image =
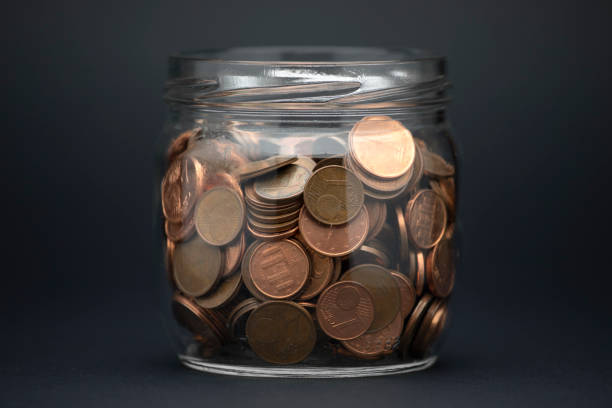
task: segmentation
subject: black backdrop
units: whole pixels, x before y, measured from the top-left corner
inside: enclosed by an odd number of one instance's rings
[[[324,401],[355,405],[424,403],[444,405],[609,405],[611,401],[611,317],[608,295],[612,280],[607,256],[610,227],[608,206],[611,123],[610,116],[611,8],[606,1],[361,1],[145,1],[108,1],[100,2],[70,1],[24,1],[3,5],[2,57],[3,177],[4,249],[0,402],[4,406],[65,405],[69,404],[151,406],[218,404],[281,405],[310,406]],[[401,45],[432,49],[448,57],[453,100],[450,113],[462,153],[461,216],[464,235],[463,258],[454,297],[454,321],[439,363],[428,372],[390,378],[332,381],[242,380],[191,373],[176,362],[158,317],[160,278],[153,276],[152,213],[153,144],[163,125],[165,109],[161,96],[168,55],[180,50],[263,44]]]

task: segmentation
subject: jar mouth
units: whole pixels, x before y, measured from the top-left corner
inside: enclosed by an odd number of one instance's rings
[[[362,47],[348,46],[254,46],[252,47],[236,47],[224,49],[211,49],[183,52],[171,56],[172,59],[181,60],[193,60],[242,65],[325,65],[329,66],[342,65],[394,64],[427,60],[442,60],[443,57],[427,50],[411,48]]]

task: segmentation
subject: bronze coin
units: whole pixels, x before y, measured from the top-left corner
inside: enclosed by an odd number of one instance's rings
[[[306,184],[304,191],[304,203],[313,217],[323,223],[331,225],[337,225],[344,224],[356,217],[363,205],[364,199],[363,188],[360,182],[353,173],[341,166],[328,166],[318,170],[311,176]]]
[[[261,293],[270,299],[287,299],[296,296],[307,282],[310,271],[310,261],[304,249],[297,243],[291,240],[282,240],[278,241],[267,242],[255,248],[251,256],[249,267],[252,282]]]
[[[392,192],[382,192],[374,190],[367,188],[364,184],[364,194],[368,197],[379,200],[392,200],[405,194],[407,190],[408,185],[406,184],[400,189],[396,191]]]
[[[281,217],[292,213],[300,210],[302,206],[302,202],[300,201],[292,203],[290,206],[276,207],[261,207],[253,205],[247,201],[248,209],[249,213],[253,216],[260,217]]]
[[[306,244],[315,251],[323,255],[334,257],[338,257],[347,255],[357,249],[364,242],[368,232],[368,216],[364,206],[361,210],[356,218],[345,224],[335,226],[323,224],[314,219],[307,209],[303,208],[300,214],[299,223],[299,228],[302,236]]]
[[[297,157],[275,156],[262,160],[249,162],[237,169],[237,175],[241,183],[242,182],[252,178],[261,176],[268,173],[290,164],[296,161]]]
[[[243,283],[246,288],[257,300],[264,301],[268,300],[255,286],[252,281],[251,274],[249,267],[253,251],[259,246],[264,244],[262,241],[255,241],[246,249],[241,265],[241,274]]]
[[[260,223],[249,218],[248,221],[249,224],[252,229],[258,232],[267,234],[280,233],[297,227],[298,223],[298,218],[283,223],[277,224],[268,224]]]
[[[440,196],[446,205],[447,209],[449,213],[449,218],[453,219],[455,211],[455,183],[453,178],[444,178],[439,180],[431,179],[429,182],[432,189],[435,192]]]
[[[398,178],[392,179],[379,179],[368,174],[355,163],[353,161],[350,154],[348,154],[345,160],[346,165],[367,188],[383,194],[393,194],[404,189],[407,185],[411,178],[412,173],[411,168],[403,175]]]
[[[169,147],[167,151],[167,156],[168,162],[172,162],[182,153],[188,148],[188,144],[191,138],[196,136],[202,132],[202,127],[198,127],[193,129],[183,132],[175,139],[171,142]]]
[[[261,358],[271,363],[280,364],[293,364],[302,361],[310,354],[314,347],[317,339],[315,326],[309,312],[296,303],[284,301],[270,301],[262,304],[250,314],[246,327],[246,335],[251,349]]]
[[[406,324],[400,340],[400,349],[405,359],[407,357],[415,335],[425,314],[434,298],[429,293],[425,293],[413,309],[411,314]]]
[[[444,298],[450,295],[454,286],[455,275],[454,249],[451,240],[443,240],[427,255],[426,268],[426,280],[430,291],[435,297]]]
[[[338,156],[334,157],[324,158],[317,163],[313,169],[313,173],[314,172],[321,168],[326,167],[330,165],[334,165],[343,166],[344,164],[344,157],[342,156]]]
[[[225,245],[233,241],[243,228],[245,213],[244,203],[241,197],[235,190],[222,186],[217,186],[205,192],[200,199],[195,209],[194,220],[199,236],[206,242],[212,245],[219,246]]]
[[[202,192],[205,184],[206,172],[206,168],[196,159],[188,155],[183,155],[177,159],[171,162],[162,182],[161,188],[162,208],[164,216],[171,222],[181,222],[186,219],[191,212],[199,196]]]
[[[299,300],[309,300],[320,294],[329,284],[333,276],[335,265],[333,258],[319,254],[312,250],[306,244],[305,249],[311,261],[311,268],[312,270],[307,282],[298,297]],[[298,239],[301,243],[303,239],[298,235]]]
[[[348,281],[342,281],[329,286],[320,296],[316,306],[317,320],[322,330],[329,336],[338,340],[349,340],[357,337],[363,334],[368,330],[374,319],[374,302],[372,296],[364,286],[356,282]]]
[[[379,331],[371,333],[367,332],[354,339],[350,340],[341,341],[342,345],[348,349],[352,353],[359,358],[370,359],[378,357],[384,354],[389,354],[397,347],[402,329],[402,315],[398,312],[390,323]]]
[[[392,275],[395,279],[400,291],[401,306],[400,306],[403,319],[409,316],[412,309],[416,301],[416,292],[414,286],[406,276],[395,271],[391,271]]]
[[[224,186],[229,188],[235,191],[242,197],[242,191],[238,182],[233,176],[226,172],[217,172],[207,178],[205,188],[204,190],[207,191],[215,187]]]
[[[216,348],[222,347],[221,346],[222,341],[216,331],[208,320],[203,314],[200,308],[199,308],[190,300],[179,294],[175,294],[172,299],[172,309],[175,320],[181,325],[193,333],[198,335],[205,339]]]
[[[339,280],[342,270],[342,263],[340,258],[333,258],[334,260],[334,269],[332,275],[332,280],[331,278],[330,284],[337,282]]]
[[[171,287],[176,289],[176,283],[175,285],[172,267],[173,261],[173,256],[176,244],[172,241],[166,238],[166,249],[164,261],[166,270],[166,276]]]
[[[422,149],[423,157],[423,170],[425,174],[431,177],[449,177],[454,175],[455,171],[454,166],[446,162],[442,157],[437,154],[432,152],[427,149]]]
[[[355,251],[348,256],[348,265],[361,264],[365,263],[368,264],[376,264],[388,268],[391,266],[391,261],[387,255],[387,254],[376,248],[368,245],[367,243],[359,247],[356,251]]]
[[[297,199],[303,194],[305,185],[312,173],[307,168],[297,164],[297,162],[284,167],[278,171],[265,176],[257,178],[253,184],[254,192],[260,200],[274,203],[279,202],[285,202]]]
[[[178,288],[186,295],[195,297],[203,295],[213,288],[220,278],[223,270],[223,258],[222,253],[219,248],[209,245],[200,239],[198,235],[190,240],[176,245],[173,255],[173,263],[172,267],[173,271],[174,279]]]
[[[255,238],[262,241],[274,241],[283,239],[288,238],[294,235],[298,231],[298,227],[285,231],[277,233],[267,233],[259,232],[253,229],[250,224],[247,223],[247,231]]]
[[[248,214],[248,218],[260,223],[270,225],[284,223],[294,220],[298,220],[300,208],[294,211],[287,214],[275,215],[264,215],[258,214],[254,212],[249,208],[247,210]]]
[[[394,207],[395,215],[396,215],[395,219],[397,223],[399,240],[398,241],[399,245],[400,265],[400,269],[405,268],[409,261],[409,243],[408,232],[403,210],[399,204]]]
[[[206,317],[217,334],[223,343],[229,340],[229,333],[227,330],[227,322],[223,316],[219,313],[214,310],[210,309],[200,308],[200,310],[205,317]]]
[[[188,239],[194,234],[195,230],[195,225],[193,221],[193,217],[187,217],[187,219],[182,222],[172,222],[168,220],[165,220],[164,227],[167,238],[175,242],[180,242]]]
[[[427,311],[415,336],[410,349],[410,353],[415,356],[420,357],[424,356],[439,337],[445,327],[447,322],[448,312],[447,303],[443,300],[437,299],[432,304]]]
[[[254,299],[251,299],[253,302],[247,304],[237,311],[229,322],[229,326],[230,336],[234,339],[242,339],[246,334],[246,324],[250,313],[258,307],[260,303]]]
[[[254,303],[256,306],[259,302],[254,298],[248,298],[243,300],[235,305],[234,306],[229,313],[227,319],[230,324],[232,322],[231,321],[234,317],[240,310],[248,305]]]
[[[412,168],[411,177],[406,186],[407,187],[405,191],[411,191],[415,189],[418,185],[423,175],[423,160],[422,149],[415,142],[415,160]]]
[[[370,198],[366,198],[364,203],[366,207],[368,214],[369,222],[369,226],[368,239],[372,239],[376,237],[380,232],[383,226],[387,216],[387,208],[386,204],[382,201],[374,200]]]
[[[402,176],[410,170],[413,164],[415,155],[414,141],[411,132],[399,122],[386,116],[376,116],[360,120],[353,127],[349,134],[349,149],[354,160],[365,170],[374,176],[385,179],[392,179]]]
[[[295,211],[295,207],[299,207],[301,204],[301,197],[299,197],[294,200],[289,202],[277,203],[263,201],[259,197],[255,192],[253,184],[252,183],[245,186],[245,200],[249,206],[256,210],[274,210],[280,212]]]
[[[224,279],[218,284],[214,290],[210,291],[204,296],[196,298],[195,301],[200,307],[211,309],[223,306],[232,300],[237,294],[241,286],[241,274],[236,273]]]
[[[443,237],[447,221],[447,215],[444,203],[440,197],[432,190],[419,190],[407,205],[405,216],[409,237],[416,246],[423,249],[429,249],[436,245]]]
[[[243,233],[231,243],[227,245],[224,249],[224,260],[223,277],[226,277],[232,274],[237,269],[241,262],[244,252],[246,244],[245,234]]]
[[[409,279],[414,283],[415,290],[417,296],[421,296],[424,290],[425,286],[426,273],[425,268],[425,256],[423,252],[419,251],[411,250],[409,254],[409,270],[407,275]]]
[[[372,296],[374,301],[374,320],[368,331],[370,333],[380,330],[392,322],[396,315],[400,310],[401,300],[398,286],[394,278],[388,270],[378,265],[370,264],[362,264],[354,267],[345,272],[340,279],[342,281],[354,281],[359,283],[366,287]]]

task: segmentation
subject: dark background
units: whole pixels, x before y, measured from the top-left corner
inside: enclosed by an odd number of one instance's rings
[[[379,405],[508,406],[527,405],[609,406],[612,400],[610,274],[609,170],[612,126],[610,110],[612,39],[610,2],[600,1],[331,1],[130,1],[21,1],[2,7],[2,148],[4,253],[0,369],[0,401],[2,406],[212,406],[248,406]],[[461,217],[464,235],[463,260],[454,296],[454,321],[439,363],[425,373],[385,378],[326,381],[237,379],[196,373],[179,366],[158,317],[160,280],[153,271],[152,214],[153,143],[160,133],[166,110],[161,95],[169,54],[182,50],[261,44],[402,45],[431,49],[448,56],[453,99],[450,113],[462,154]]]

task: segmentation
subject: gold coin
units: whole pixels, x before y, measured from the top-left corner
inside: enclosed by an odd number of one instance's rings
[[[208,292],[218,281],[222,275],[223,267],[223,260],[222,253],[219,248],[209,245],[200,239],[198,235],[190,240],[176,245],[172,258],[172,268],[175,282],[177,286],[185,295],[194,297],[201,296]]]
[[[250,314],[246,327],[246,335],[251,349],[261,358],[271,363],[278,364],[293,364],[304,360],[312,351],[316,342],[316,329],[309,312],[296,303],[284,301],[270,301],[262,304]]]
[[[341,166],[328,166],[315,171],[306,184],[304,191],[304,202],[312,216],[320,222],[330,225],[337,225],[344,224],[356,217],[363,205],[364,201],[363,187],[361,183],[352,172]]]
[[[194,220],[198,233],[203,240],[211,245],[220,246],[225,245],[234,240],[243,228],[245,213],[244,203],[240,195],[235,191],[227,187],[219,186],[211,189],[204,193],[200,199],[195,209]]]
[[[233,299],[237,294],[241,286],[241,274],[236,273],[224,279],[218,284],[214,290],[210,291],[204,296],[196,298],[195,301],[200,307],[211,309],[221,307],[225,305]]]

